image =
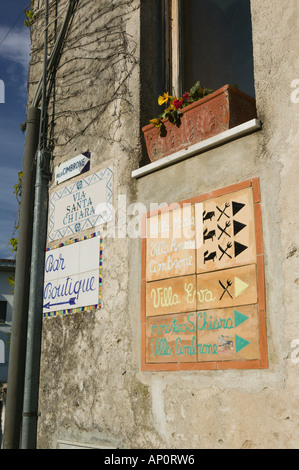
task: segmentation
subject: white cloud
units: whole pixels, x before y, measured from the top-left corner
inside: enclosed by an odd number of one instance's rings
[[[2,44],[0,48],[0,57],[7,60],[17,63],[22,66],[25,72],[27,73],[30,56],[30,34],[28,28],[18,28],[10,32]],[[4,38],[8,31],[8,28],[4,26],[0,26],[0,38]]]
[[[2,165],[0,175],[0,184],[1,188],[0,197],[0,205],[1,209],[0,216],[7,211],[14,214],[14,216],[17,211],[17,204],[16,199],[14,193],[14,185],[18,183],[18,172],[16,169],[8,167],[3,167]]]
[[[5,104],[0,104],[0,139],[1,143],[0,154],[0,258],[11,257],[11,249],[8,244],[8,242],[12,235],[17,217],[17,202],[13,193],[14,187],[18,180],[18,172],[20,168],[24,149],[24,137],[19,128],[19,124],[24,120],[23,111],[27,99],[26,92],[26,85],[29,61],[30,59],[30,33],[27,27],[17,27],[10,31],[0,47],[1,78],[5,80]],[[9,30],[7,27],[0,26],[0,41],[4,38]],[[10,107],[5,105],[9,103]]]
[[[7,220],[8,219],[1,221],[1,228],[0,249],[0,258],[3,259],[8,259],[14,257],[14,255],[12,252],[12,247],[8,244],[9,241],[12,237],[17,238],[17,233],[14,233],[14,223],[15,221],[13,219]]]

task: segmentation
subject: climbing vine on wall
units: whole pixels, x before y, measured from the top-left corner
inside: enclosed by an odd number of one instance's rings
[[[78,138],[85,137],[87,142],[96,135],[97,141],[103,146],[117,143],[121,149],[132,151],[130,142],[119,132],[124,123],[129,124],[136,114],[132,101],[132,94],[130,80],[138,62],[137,53],[138,38],[128,33],[127,25],[139,6],[139,1],[133,0],[80,0],[70,22],[57,67],[48,78],[48,139],[50,150],[60,157],[69,154],[69,146],[73,146]],[[29,74],[29,103],[41,76],[44,48],[44,14],[45,2],[40,0],[32,0],[26,12],[25,24],[31,29],[31,60]],[[68,0],[50,0],[49,21],[49,53],[51,52],[65,17],[69,2]],[[13,235],[9,242],[14,254],[17,250],[17,240],[16,233],[19,225],[16,221]],[[19,174],[19,180],[14,189],[17,200],[21,197],[21,174]]]
[[[18,218],[14,225],[14,230],[12,236],[7,244],[11,245],[13,255],[15,252],[16,254],[18,243],[18,239],[16,235],[17,229],[18,231],[19,221],[19,213],[21,200],[22,188],[23,172],[22,171],[18,172],[18,181],[14,186],[14,193],[16,198],[18,211]],[[10,284],[14,290],[14,275],[13,275],[8,278],[9,285]]]
[[[34,21],[35,17],[34,10],[34,0],[32,0],[29,5],[28,9],[25,10],[25,15],[26,19],[24,21],[24,25],[30,28],[31,27],[33,26]]]
[[[86,0],[81,0],[78,5],[69,27],[58,66],[51,76],[49,103],[49,136],[50,144],[56,155],[62,156],[68,154],[69,148],[81,136],[89,137],[97,131],[97,141],[104,145],[118,143],[121,149],[130,149],[130,144],[119,132],[122,125],[130,120],[134,113],[130,88],[130,80],[137,63],[137,39],[127,33],[127,25],[133,14],[139,7],[137,0],[106,0],[101,2]],[[36,15],[37,19],[33,28],[31,69],[41,63],[43,47],[42,10],[37,10]],[[50,20],[49,29],[50,51],[53,46],[67,7],[67,2],[52,1],[50,5]]]
[[[14,224],[14,229],[11,237],[8,243],[11,247],[12,254],[16,254],[18,245],[17,231],[19,226],[19,215],[21,199],[22,189],[23,172],[21,170],[18,174],[18,180],[14,187],[13,191],[15,195],[17,203],[17,207],[18,215],[17,219]],[[31,28],[34,22],[35,17],[34,10],[34,0],[32,0],[25,11],[25,15],[26,19],[24,21],[24,25]],[[8,278],[9,283],[12,287],[12,294],[14,290],[15,277],[13,275]],[[20,129],[24,132],[26,127],[22,124]]]

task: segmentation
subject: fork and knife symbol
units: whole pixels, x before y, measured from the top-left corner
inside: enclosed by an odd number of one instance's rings
[[[232,285],[232,281],[228,279],[226,282],[227,282],[227,284],[225,287],[224,284],[219,279],[219,283],[224,290],[219,300],[221,300],[226,292],[233,300],[233,298],[229,291],[228,292],[228,287],[229,287]]]

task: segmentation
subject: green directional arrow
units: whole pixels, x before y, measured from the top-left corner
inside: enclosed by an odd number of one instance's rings
[[[236,353],[238,352],[248,345],[250,342],[241,337],[237,335],[235,335]]]
[[[242,323],[248,319],[249,317],[236,310],[234,310],[234,317],[235,327],[239,326]]]

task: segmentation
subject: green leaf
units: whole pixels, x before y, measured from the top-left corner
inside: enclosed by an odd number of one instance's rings
[[[192,98],[195,94],[197,94],[200,88],[200,81],[197,81],[190,90],[190,94]]]
[[[27,10],[25,13],[25,14],[28,19],[32,19],[33,18],[33,14],[31,10]]]
[[[15,279],[15,277],[13,276],[8,278],[8,282],[12,287],[12,294],[14,293]]]
[[[16,238],[11,238],[8,243],[8,244],[12,246],[12,253],[13,253],[17,251],[18,239]]]

